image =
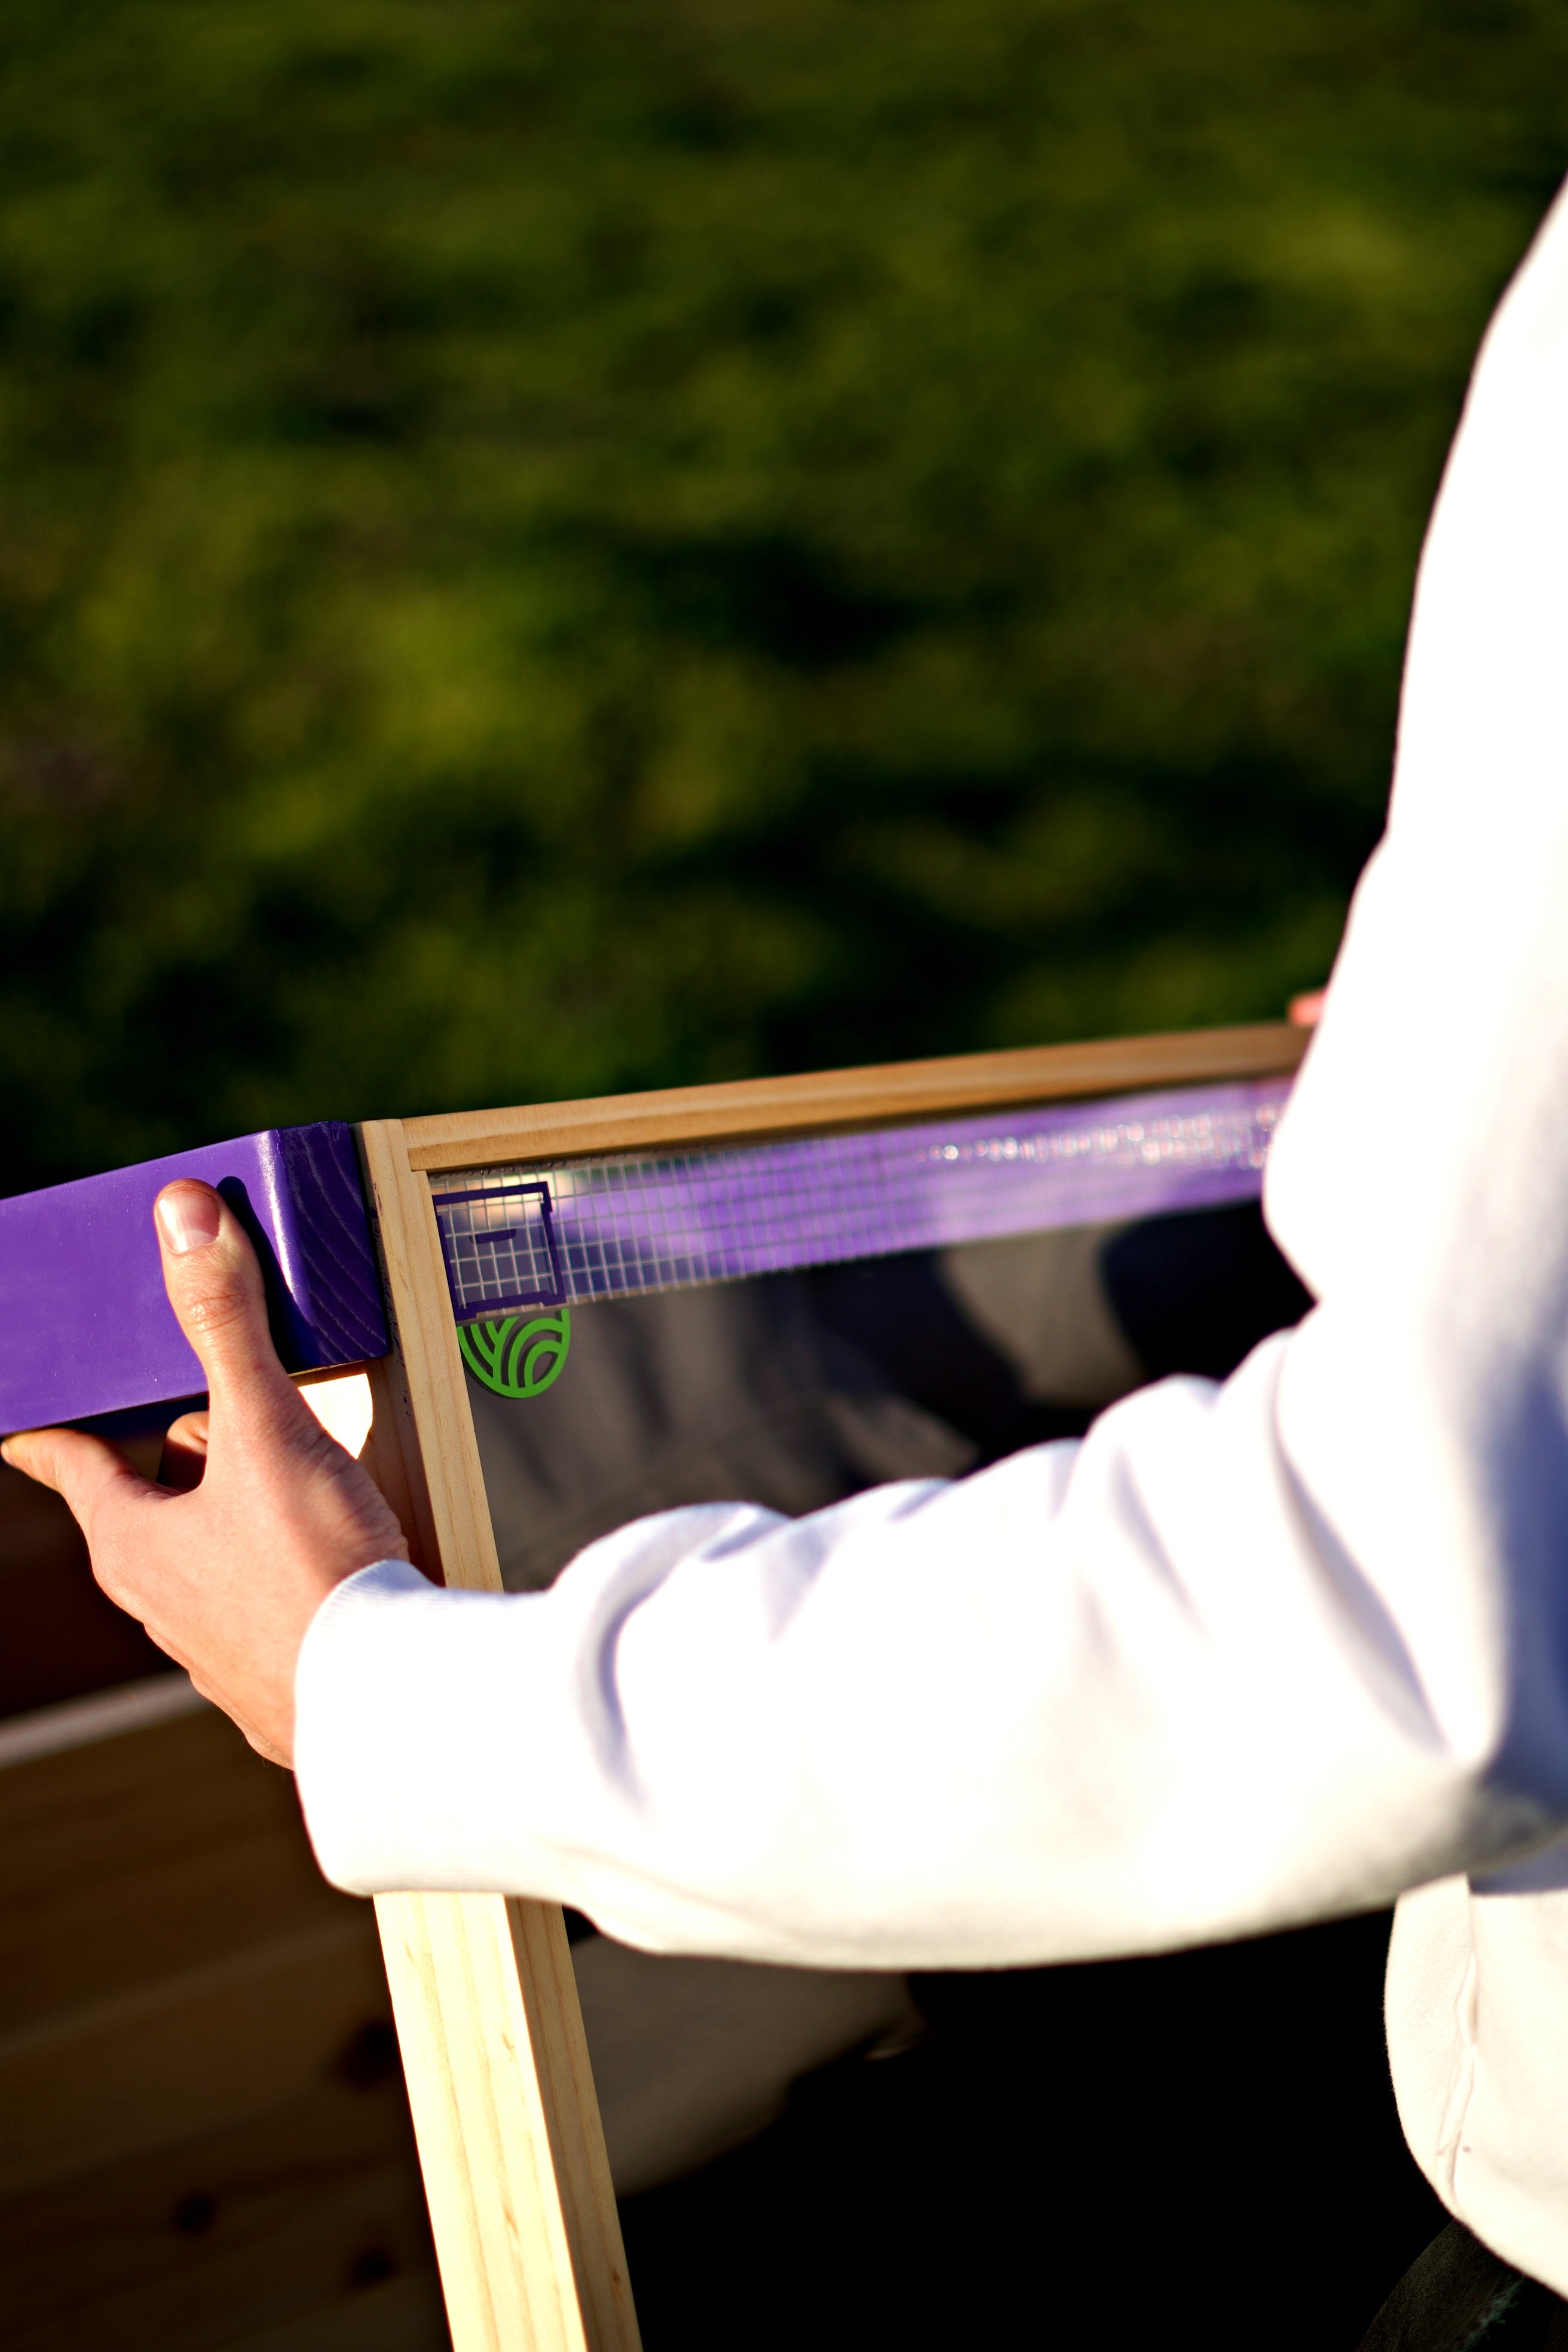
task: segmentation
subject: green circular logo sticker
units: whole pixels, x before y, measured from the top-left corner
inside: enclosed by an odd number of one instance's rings
[[[537,1396],[552,1386],[565,1365],[571,1337],[570,1309],[563,1306],[557,1312],[536,1317],[513,1314],[495,1320],[459,1325],[459,1348],[468,1369],[484,1386],[504,1398],[522,1399]]]

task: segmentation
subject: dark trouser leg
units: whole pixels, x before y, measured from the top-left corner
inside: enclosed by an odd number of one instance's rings
[[[1512,2269],[1456,2221],[1442,2231],[1394,2288],[1363,2340],[1359,2352],[1568,2352],[1568,2305],[1544,2286]]]

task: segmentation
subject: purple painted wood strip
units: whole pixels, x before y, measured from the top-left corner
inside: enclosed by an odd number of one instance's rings
[[[251,1135],[0,1202],[0,1433],[164,1403],[202,1391],[205,1379],[165,1298],[151,1205],[163,1184],[190,1175],[216,1185],[246,1223],[267,1274],[275,1339],[290,1371],[327,1369],[382,1356],[389,1343],[352,1133],[342,1121]]]

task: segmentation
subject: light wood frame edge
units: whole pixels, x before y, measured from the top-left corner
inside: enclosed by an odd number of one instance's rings
[[[378,1896],[376,1911],[455,2352],[638,2352],[639,2336],[561,1906],[491,1895],[406,1893]],[[390,1307],[394,1350],[370,1371],[374,1418],[363,1457],[403,1524],[416,1564],[448,1585],[499,1591],[499,1566],[427,1176],[411,1168],[401,1123],[382,1120],[358,1130]]]
[[[550,1157],[622,1152],[813,1131],[824,1132],[928,1116],[1289,1073],[1298,1067],[1311,1032],[1286,1023],[1271,1023],[1092,1043],[1037,1047],[478,1112],[437,1114],[402,1123],[411,1169],[435,1173]]]

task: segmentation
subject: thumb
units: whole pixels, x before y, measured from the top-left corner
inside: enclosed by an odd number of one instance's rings
[[[211,1187],[188,1178],[165,1186],[153,1204],[167,1295],[180,1326],[204,1368],[214,1409],[239,1405],[251,1414],[262,1402],[276,1407],[299,1402],[272,1345],[261,1272],[250,1242],[233,1213]]]
[[[0,1447],[0,1455],[9,1466],[58,1493],[85,1532],[106,1507],[111,1509],[151,1489],[148,1483],[119,1452],[100,1438],[67,1428],[48,1428],[10,1435]]]

